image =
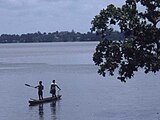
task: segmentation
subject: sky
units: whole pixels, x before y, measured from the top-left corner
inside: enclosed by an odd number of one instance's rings
[[[18,34],[33,33],[39,31],[43,33],[43,32],[50,33],[48,32],[63,31],[72,31],[84,33],[90,31],[92,19],[99,13],[101,9],[106,8],[106,6],[110,4],[114,4],[116,6],[121,6],[124,2],[126,0],[0,0],[0,34]]]

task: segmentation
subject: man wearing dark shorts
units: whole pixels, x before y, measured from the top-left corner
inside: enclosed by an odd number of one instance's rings
[[[40,81],[38,86],[34,87],[37,88],[38,88],[38,92],[39,100],[43,99],[43,92],[44,86],[42,85],[42,81]]]

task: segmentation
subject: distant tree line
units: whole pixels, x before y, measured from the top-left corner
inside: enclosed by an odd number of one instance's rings
[[[47,32],[42,33],[38,31],[38,32],[33,33],[21,34],[22,35],[14,34],[4,34],[0,35],[0,43],[24,43],[41,42],[68,42],[85,41],[98,41],[100,40],[99,37],[94,34],[90,32],[84,33],[76,32],[73,30],[70,32],[66,31],[58,32],[58,31],[50,33],[45,33]],[[123,39],[123,35],[121,33],[117,32],[113,32],[112,35],[108,35],[108,38],[112,40],[121,40]]]

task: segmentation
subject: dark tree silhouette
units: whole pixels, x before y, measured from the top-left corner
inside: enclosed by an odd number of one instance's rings
[[[91,30],[101,37],[101,42],[97,45],[96,50],[93,56],[93,60],[99,67],[98,73],[104,76],[108,71],[110,75],[114,75],[117,68],[118,70],[118,77],[122,82],[126,82],[126,79],[130,79],[134,76],[135,72],[139,70],[139,68],[143,69],[145,73],[152,72],[156,72],[160,70],[160,23],[159,25],[160,17],[160,0],[126,0],[126,3],[121,7],[116,7],[111,4],[107,8],[100,11],[99,15],[95,16],[95,17],[92,21],[92,26]],[[115,25],[119,27],[121,32],[125,35],[123,41],[111,40],[105,37],[115,30],[113,29]]]

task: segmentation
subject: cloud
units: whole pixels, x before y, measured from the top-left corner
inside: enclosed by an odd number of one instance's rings
[[[66,30],[71,31],[73,28],[75,31],[84,32],[89,31],[89,30],[91,26],[91,21],[95,15],[99,14],[99,11],[103,8],[105,8],[109,3],[110,5],[109,1],[111,1],[111,3],[118,1],[116,0],[108,0],[106,3],[106,0],[0,0],[0,14],[1,18],[0,21],[0,25],[3,29],[0,30],[0,33],[22,33],[40,31],[48,32],[48,31],[52,32],[53,31],[61,31]]]
[[[2,10],[2,8],[5,9],[13,10],[22,9],[29,8],[35,6],[38,2],[38,0],[0,0],[0,5]]]

